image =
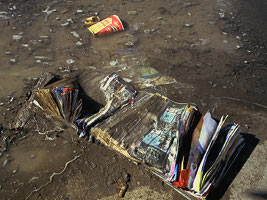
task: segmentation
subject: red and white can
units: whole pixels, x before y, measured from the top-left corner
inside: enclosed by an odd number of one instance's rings
[[[121,21],[117,15],[113,15],[93,25],[88,28],[90,32],[91,32],[95,35],[100,35],[107,34],[124,30],[124,29],[123,25]]]

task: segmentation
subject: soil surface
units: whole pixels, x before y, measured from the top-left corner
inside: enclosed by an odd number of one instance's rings
[[[98,70],[106,72],[115,71],[138,88],[158,92],[178,102],[195,102],[202,113],[209,110],[217,120],[222,115],[229,115],[228,121],[240,124],[246,140],[246,145],[238,164],[229,173],[222,187],[210,199],[267,199],[267,193],[267,138],[266,134],[267,114],[267,2],[263,0],[164,0],[109,0],[105,1],[79,0],[74,1],[62,0],[49,1],[45,0],[0,0],[0,149],[0,199],[99,199],[103,200],[118,199],[119,188],[118,181],[127,179],[128,188],[124,199],[185,199],[142,166],[134,164],[112,150],[79,138],[73,129],[42,133],[37,130],[12,130],[12,122],[21,106],[27,101],[34,85],[43,72],[50,71],[64,76],[77,71],[91,71]],[[94,37],[84,24],[85,18],[96,14],[102,19],[114,14],[118,15],[125,23],[125,31],[103,36]],[[155,86],[147,84],[140,88],[138,70],[140,66],[153,67],[161,74],[173,78],[176,82]]]

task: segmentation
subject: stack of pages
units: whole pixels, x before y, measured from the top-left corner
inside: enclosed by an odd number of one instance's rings
[[[98,112],[91,114],[81,116],[82,108],[87,102],[81,100],[78,87],[63,86],[50,89],[41,89],[36,92],[33,103],[43,110],[63,119],[77,128],[80,137],[90,134],[103,144],[117,151],[135,161],[144,164],[151,169],[153,173],[157,175],[183,195],[190,199],[204,199],[210,194],[211,190],[219,186],[221,182],[240,152],[244,145],[244,140],[241,135],[239,125],[235,124],[224,125],[227,117],[223,117],[219,120],[214,120],[211,116],[210,112],[201,115],[196,106],[192,104],[184,103],[177,103],[162,95],[145,92],[137,92],[134,87],[127,83],[114,72],[99,81],[96,95],[92,98],[97,99],[95,96],[103,96],[105,104]],[[88,89],[82,87],[83,92]]]

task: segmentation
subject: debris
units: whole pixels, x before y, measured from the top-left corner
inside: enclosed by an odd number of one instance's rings
[[[67,21],[68,22],[73,23],[73,22],[72,18],[68,18]]]
[[[222,12],[220,12],[219,15],[220,18],[224,18],[225,16],[226,15]]]
[[[110,33],[124,30],[124,27],[121,21],[117,15],[113,15],[109,17],[89,27],[88,29],[93,35],[97,35],[108,34]]]
[[[67,22],[60,25],[63,27],[65,27],[69,25],[69,22]]]
[[[121,188],[118,196],[121,198],[123,198],[125,194],[128,187],[128,186],[122,179],[118,179],[117,183],[120,188]]]
[[[74,31],[70,32],[72,33],[74,37],[79,38],[80,37],[78,33]]]
[[[44,56],[34,56],[35,59],[42,60],[53,60],[51,58]]]
[[[77,10],[76,13],[81,14],[83,13],[83,10]]]
[[[48,16],[52,14],[52,13],[58,11],[55,9],[49,10],[50,8],[50,6],[47,6],[47,9],[41,12],[46,13],[45,20],[44,21],[46,22],[48,18]]]
[[[80,41],[79,41],[77,42],[76,43],[77,46],[82,46],[84,44]]]
[[[89,26],[91,26],[99,22],[100,22],[100,18],[97,16],[94,16],[86,18],[84,23]]]
[[[149,29],[145,29],[144,32],[144,33],[149,34],[151,31]]]
[[[138,92],[129,84],[130,80],[120,78],[117,74],[113,73],[106,76],[97,72],[93,74],[91,70],[88,74],[84,73],[66,82],[67,79],[58,81],[35,92],[29,101],[31,108],[38,108],[46,116],[64,119],[67,124],[71,123],[78,130],[79,138],[90,134],[90,141],[94,139],[115,150],[133,161],[145,164],[149,168],[166,183],[185,196],[195,199],[203,199],[207,197],[211,189],[218,186],[240,152],[244,145],[244,140],[240,134],[239,125],[235,124],[224,125],[227,117],[222,116],[219,122],[212,118],[210,112],[201,115],[195,104],[177,103],[162,95],[145,92]],[[177,84],[176,79],[161,75],[155,68],[149,67],[140,67],[140,75],[142,84],[160,85],[172,82]],[[74,84],[78,84],[87,95],[94,94],[92,100],[98,102],[89,108],[96,110],[80,117],[81,109],[81,102],[78,88]],[[50,181],[31,192],[27,199],[35,192],[37,192],[53,181],[53,177],[63,173],[69,163],[77,159],[80,155],[65,164],[63,171],[50,175]],[[119,196],[123,197],[127,189],[127,179],[121,178],[116,181],[120,189]],[[53,140],[57,137],[45,136],[47,140]],[[39,116],[35,114],[33,120]],[[38,128],[37,132],[41,133]]]
[[[75,63],[75,60],[71,59],[69,59],[65,62],[67,62],[67,64],[70,64],[68,65]]]
[[[116,61],[111,61],[110,64],[112,66],[116,66],[118,63],[117,59]]]
[[[16,40],[17,41],[21,39],[22,37],[22,35],[13,35],[13,40]]]
[[[3,168],[8,164],[10,160],[6,159],[3,163]]]
[[[61,114],[61,115],[65,120],[65,121],[69,123],[70,122],[72,123],[76,121],[80,115],[82,107],[82,101],[78,96],[79,90],[73,87],[67,87],[63,86],[65,87],[54,87],[52,91],[51,91],[55,100],[57,104],[57,106]]]
[[[129,16],[130,15],[136,15],[137,13],[137,11],[132,10],[134,11],[129,11],[127,12]]]
[[[184,27],[190,27],[194,26],[194,24],[184,24]]]
[[[9,58],[9,62],[13,64],[16,63],[17,60],[15,58],[11,58],[10,60]]]

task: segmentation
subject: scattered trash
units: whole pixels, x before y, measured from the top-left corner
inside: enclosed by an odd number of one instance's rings
[[[194,26],[194,24],[184,24],[184,27],[190,27]]]
[[[124,30],[124,27],[121,21],[117,15],[113,15],[109,17],[89,27],[88,29],[92,34],[97,35],[107,34]]]
[[[69,25],[69,22],[67,22],[60,25],[63,27],[65,27]]]
[[[16,40],[17,41],[21,39],[22,37],[22,35],[13,35],[13,40]]]
[[[63,86],[65,87],[56,87],[51,91],[54,98],[57,104],[57,106],[61,114],[61,115],[65,120],[65,121],[69,123],[70,122],[72,123],[76,121],[80,115],[82,107],[82,101],[78,96],[79,90],[75,88],[71,87],[67,87]]]
[[[220,12],[219,15],[220,18],[224,18],[225,16],[226,15],[222,12]]]
[[[132,11],[128,11],[127,14],[130,15],[136,15],[137,13],[137,11],[133,11],[135,10]]]
[[[67,124],[71,123],[78,131],[79,137],[90,135],[90,141],[95,140],[119,152],[133,161],[145,164],[155,174],[180,193],[190,199],[203,199],[207,197],[212,189],[218,187],[222,179],[234,162],[244,145],[244,140],[240,134],[239,125],[235,124],[224,125],[227,117],[222,116],[219,122],[215,121],[209,111],[201,116],[195,104],[177,103],[162,95],[145,92],[138,92],[129,84],[131,80],[123,79],[114,73],[104,76],[98,73],[90,74],[88,78],[87,73],[68,79],[60,80],[36,91],[29,100],[31,110],[33,105],[40,109],[46,116],[64,119]],[[96,94],[92,98],[103,105],[95,112],[88,114],[90,116],[79,116],[83,109],[77,84],[88,94]],[[170,80],[151,67],[144,67],[139,70],[143,81],[154,80],[153,84],[158,81],[162,84]],[[123,197],[128,187],[126,179],[121,178],[116,181],[120,189],[119,196]],[[80,156],[76,156],[73,160],[66,163],[64,169],[59,173],[53,173],[50,177],[50,181],[39,188],[32,191],[26,199],[53,181],[53,176],[64,172],[68,164]],[[56,138],[45,135],[47,140],[53,140]],[[44,78],[43,84],[50,80]],[[98,97],[102,100],[97,101]]]
[[[12,64],[16,63],[17,60],[15,58],[11,58],[10,60],[9,58],[9,62]]]
[[[120,188],[121,188],[118,196],[121,198],[123,198],[125,194],[128,187],[127,183],[125,183],[122,179],[118,179],[117,183]]]
[[[116,66],[118,63],[117,59],[116,61],[111,61],[110,64],[112,66]]]
[[[47,61],[53,60],[49,57],[43,56],[34,56],[35,59],[42,60],[49,60]]]
[[[73,23],[73,22],[72,18],[68,18],[67,21],[68,22]]]
[[[71,59],[69,59],[65,62],[67,62],[67,64],[70,64],[68,65],[75,63],[75,60]]]
[[[46,13],[45,20],[44,21],[46,22],[48,18],[48,16],[52,14],[52,13],[58,11],[55,9],[49,10],[50,8],[50,6],[47,6],[47,9],[41,12]]]
[[[143,69],[142,67],[140,71],[141,73],[141,78],[144,79],[149,79],[159,77],[161,76],[159,72],[155,69],[151,67],[143,67]]]
[[[100,22],[100,18],[97,16],[94,16],[86,18],[85,23],[86,25],[91,26],[99,22]]]
[[[79,41],[77,42],[76,43],[77,46],[82,46],[84,44],[80,41]]]
[[[10,160],[6,159],[3,163],[3,168],[8,164]]]
[[[79,38],[80,37],[78,33],[74,31],[70,32],[72,33],[74,37]]]
[[[83,10],[77,10],[76,13],[81,14],[83,13]]]

